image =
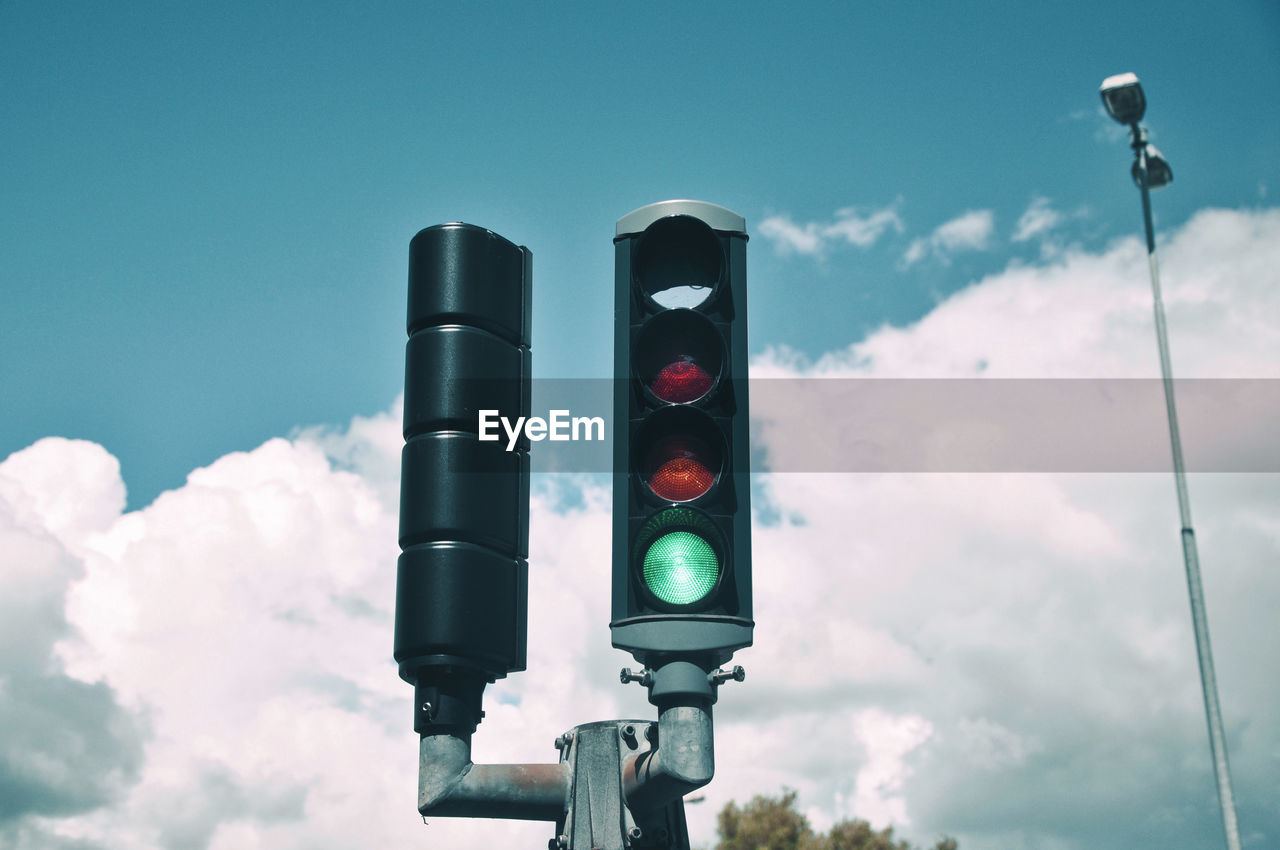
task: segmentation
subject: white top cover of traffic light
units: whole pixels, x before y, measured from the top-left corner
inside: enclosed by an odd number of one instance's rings
[[[615,238],[640,233],[657,220],[670,216],[685,215],[699,219],[715,230],[741,233],[745,233],[745,218],[729,209],[709,202],[683,199],[658,202],[644,206],[625,215],[617,221]]]

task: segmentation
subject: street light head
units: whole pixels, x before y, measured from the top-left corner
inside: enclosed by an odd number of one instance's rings
[[[1156,189],[1168,185],[1173,179],[1171,167],[1155,146],[1148,144],[1146,148],[1147,189]],[[1136,158],[1131,171],[1135,184],[1141,188],[1141,178],[1139,162]]]
[[[1111,117],[1121,124],[1130,125],[1135,124],[1141,120],[1145,112],[1146,104],[1142,87],[1136,74],[1129,72],[1108,77],[1103,81],[1100,93],[1105,106]]]

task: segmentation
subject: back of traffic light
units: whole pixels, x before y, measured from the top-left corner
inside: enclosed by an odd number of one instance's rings
[[[424,736],[444,729],[469,738],[482,716],[481,701],[485,684],[525,667],[526,649],[529,462],[527,441],[508,452],[503,444],[479,439],[478,411],[495,409],[513,418],[529,414],[531,252],[482,227],[453,223],[423,229],[410,242],[406,364],[399,542],[403,550],[398,562],[394,650],[401,677],[415,686],[414,729]]]
[[[618,220],[615,239],[614,530],[612,620],[613,645],[631,652],[640,663],[657,670],[676,660],[709,671],[752,642],[747,365],[746,235],[744,218],[722,207],[699,201],[675,200],[645,206]]]

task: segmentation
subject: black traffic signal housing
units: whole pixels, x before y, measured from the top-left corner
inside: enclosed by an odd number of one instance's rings
[[[483,441],[479,438],[479,411],[492,410],[512,420],[530,413],[531,253],[487,229],[454,222],[421,230],[410,242],[408,307],[400,523],[393,655],[402,678],[415,686],[415,730],[421,734],[449,730],[469,736],[482,716],[481,699],[485,684],[526,666],[529,459],[527,439],[508,452],[505,440]]]
[[[747,378],[746,237],[744,218],[718,205],[677,199],[643,207],[618,220],[615,240],[614,503],[613,532],[612,643],[653,669],[675,659],[719,666],[752,641],[748,385]]]

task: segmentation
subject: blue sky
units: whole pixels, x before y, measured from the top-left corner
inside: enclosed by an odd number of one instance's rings
[[[5,5],[2,109],[10,145],[3,163],[6,327],[0,341],[3,384],[22,400],[0,424],[0,450],[12,451],[50,433],[96,440],[122,459],[132,508],[183,482],[187,470],[303,423],[336,423],[386,407],[401,385],[403,289],[408,239],[421,227],[455,219],[483,225],[531,248],[536,259],[534,368],[541,377],[605,376],[610,368],[611,224],[634,207],[670,197],[706,198],[744,214],[752,231],[752,348],[783,344],[813,356],[848,344],[882,323],[908,324],[959,287],[1036,248],[1007,241],[1018,217],[1037,196],[1088,217],[1072,221],[1075,238],[1096,247],[1139,226],[1125,145],[1099,114],[1098,85],[1104,76],[1133,68],[1148,87],[1152,135],[1174,165],[1177,187],[1156,197],[1160,226],[1176,226],[1201,206],[1256,206],[1279,184],[1274,153],[1280,118],[1264,107],[1280,78],[1279,15],[1272,4],[1244,1],[1214,11],[1190,2],[1162,7],[1162,20],[1128,35],[1111,4],[935,4],[913,8],[894,3],[634,9],[382,5],[356,13],[323,6]],[[821,263],[779,258],[755,228],[771,215],[826,222],[844,208],[896,209],[904,228],[870,250],[835,247]],[[909,241],[974,208],[991,210],[1001,237],[947,266],[897,267]]]
[[[1176,182],[1155,195],[1175,367],[1181,376],[1277,378],[1279,174],[1280,9],[1265,0],[1167,3],[1151,13],[1090,3],[573,5],[385,4],[3,4],[0,8],[0,388],[0,526],[8,547],[4,570],[17,623],[7,674],[32,682],[30,705],[0,704],[0,716],[51,717],[84,737],[93,756],[0,749],[7,782],[28,756],[103,777],[101,795],[71,793],[56,777],[25,786],[28,809],[0,810],[0,847],[92,846],[129,824],[125,846],[277,846],[412,837],[413,739],[402,716],[410,694],[389,665],[407,245],[420,228],[455,219],[488,227],[534,252],[533,360],[536,377],[607,377],[612,367],[613,224],[628,211],[665,198],[703,198],[745,215],[749,234],[751,348],[758,376],[957,377],[988,363],[993,377],[1152,377],[1158,373],[1127,136],[1101,112],[1101,79],[1131,69],[1144,81],[1152,140],[1172,163]],[[970,848],[1200,846],[1218,836],[1177,542],[1175,505],[1167,477],[892,480],[870,495],[864,479],[816,475],[763,483],[772,523],[757,530],[756,562],[820,576],[823,611],[762,569],[753,678],[721,701],[722,734],[755,741],[776,763],[751,763],[727,745],[706,805],[690,808],[696,843],[710,841],[715,806],[792,786],[815,822],[855,815],[898,825],[920,842],[948,830]],[[550,738],[577,722],[650,710],[637,693],[618,696],[599,578],[582,571],[608,547],[608,494],[593,481],[552,483],[535,502],[531,573],[573,588],[554,623],[531,615],[530,672],[500,683],[476,745],[490,761],[547,760]],[[1257,646],[1275,645],[1275,474],[1198,477],[1192,489],[1247,847],[1274,843],[1280,683],[1257,665]],[[289,733],[285,715],[344,743],[330,762],[358,775],[372,752],[399,759],[365,789],[345,788]],[[440,834],[483,844],[543,834],[447,823]],[[993,588],[959,581],[955,561],[992,563]],[[1216,441],[1212,415],[1188,417],[1189,449]],[[199,682],[176,677],[167,650],[210,665]],[[870,526],[853,560],[841,547],[851,514]],[[205,801],[181,816],[162,809],[176,791]],[[204,614],[175,618],[168,600],[207,601]],[[823,620],[831,623],[821,638],[779,622]],[[290,648],[271,662],[248,633]],[[316,574],[329,592],[291,599]],[[852,762],[836,767],[826,757],[851,741]],[[565,716],[565,692],[590,716]]]

